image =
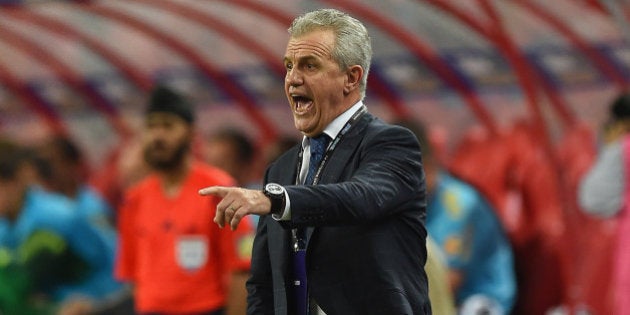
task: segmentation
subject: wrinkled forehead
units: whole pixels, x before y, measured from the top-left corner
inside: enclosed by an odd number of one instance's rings
[[[317,30],[298,36],[294,36],[289,39],[285,54],[285,59],[297,59],[307,57],[327,58],[331,58],[334,47],[335,40],[333,32],[330,30]]]

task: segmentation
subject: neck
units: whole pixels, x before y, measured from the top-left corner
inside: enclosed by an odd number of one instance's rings
[[[14,203],[10,205],[8,210],[6,213],[6,219],[11,222],[15,222],[19,216],[25,204],[26,200],[26,196],[27,192],[25,191],[19,199]]]
[[[177,193],[181,185],[184,181],[190,169],[192,162],[190,158],[185,158],[178,166],[168,170],[161,170],[157,171],[158,175],[161,180],[163,188],[167,195],[171,196]]]
[[[70,185],[65,186],[67,187],[62,187],[60,190],[61,193],[66,196],[72,199],[74,199],[78,196],[79,190],[79,186],[81,186],[77,184],[74,184]]]

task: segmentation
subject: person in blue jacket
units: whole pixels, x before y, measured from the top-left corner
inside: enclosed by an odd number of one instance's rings
[[[29,160],[25,150],[12,142],[0,139],[0,314],[44,314],[53,313],[58,307],[78,296],[98,300],[111,293],[116,284],[106,280],[102,275],[107,274],[111,277],[113,265],[114,251],[107,235],[90,223],[86,216],[76,209],[76,204],[64,196],[48,192],[32,183],[28,170]]]
[[[516,279],[511,245],[502,225],[492,207],[476,188],[462,180],[450,174],[442,167],[434,154],[422,124],[414,121],[402,121],[397,124],[405,126],[414,132],[421,143],[428,194],[427,227],[429,234],[442,249],[445,255],[449,269],[449,281],[454,294],[459,314],[509,314],[516,298]]]

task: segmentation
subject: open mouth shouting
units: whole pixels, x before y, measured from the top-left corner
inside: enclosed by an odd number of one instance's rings
[[[311,109],[313,106],[313,100],[307,97],[302,95],[292,94],[291,96],[294,107],[294,114],[299,116],[300,115],[304,115],[308,113]]]

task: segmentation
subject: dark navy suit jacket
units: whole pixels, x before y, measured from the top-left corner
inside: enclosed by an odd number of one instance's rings
[[[265,183],[272,182],[284,185],[290,198],[291,221],[277,221],[270,216],[261,216],[253,248],[251,276],[247,284],[248,294],[248,315],[270,314],[291,315],[291,227],[312,227],[307,250],[307,267],[309,294],[314,298],[327,315],[377,314],[382,315],[413,314],[430,314],[427,279],[423,268],[426,260],[426,231],[424,225],[426,204],[425,187],[419,143],[411,132],[399,126],[388,125],[367,112],[343,137],[323,169],[320,181],[317,186],[295,185],[300,145],[292,148],[279,158],[266,170]]]

